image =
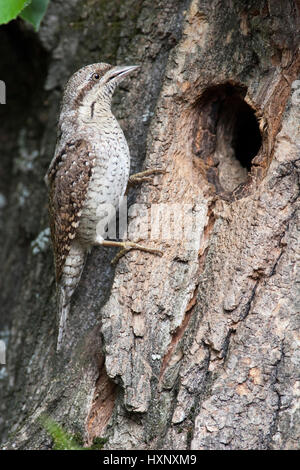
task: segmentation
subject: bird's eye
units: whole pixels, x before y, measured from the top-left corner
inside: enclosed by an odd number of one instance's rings
[[[93,80],[97,80],[96,81],[100,79],[100,75],[98,73],[94,73],[92,76]]]

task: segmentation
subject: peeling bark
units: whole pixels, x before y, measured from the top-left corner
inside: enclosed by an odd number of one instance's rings
[[[47,76],[33,103],[31,115],[22,110],[26,120],[4,130],[10,139],[3,138],[3,190],[9,203],[4,209],[8,222],[1,226],[4,243],[1,280],[4,311],[0,326],[9,331],[8,362],[1,392],[2,436],[6,447],[45,449],[51,446],[50,438],[40,429],[36,419],[44,411],[72,432],[81,432],[87,445],[97,436],[107,437],[106,449],[296,449],[299,445],[297,330],[299,298],[297,288],[299,165],[300,68],[296,33],[299,26],[299,12],[296,1],[207,2],[203,0],[154,2],[133,0],[108,2],[52,1],[38,37],[30,37],[45,60]],[[172,207],[174,212],[155,238],[141,241],[163,250],[163,257],[132,251],[120,260],[115,270],[109,263],[116,253],[114,249],[94,249],[90,256],[72,306],[70,325],[71,346],[58,356],[55,352],[56,332],[54,275],[50,247],[36,237],[47,227],[46,191],[41,182],[55,143],[54,125],[63,82],[77,67],[100,59],[111,63],[142,63],[141,74],[116,96],[114,108],[129,141],[132,157],[132,173],[143,168],[164,168],[166,172],[132,192],[129,234],[153,216],[155,209]],[[167,229],[178,227],[180,207],[185,204],[187,233],[167,238]]]

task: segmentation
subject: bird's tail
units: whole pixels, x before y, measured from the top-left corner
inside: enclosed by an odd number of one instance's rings
[[[58,308],[59,326],[57,344],[57,351],[60,350],[66,337],[66,327],[68,315],[69,315],[71,298],[80,280],[86,258],[86,252],[82,246],[74,241],[72,244],[64,265],[61,277],[57,286]]]

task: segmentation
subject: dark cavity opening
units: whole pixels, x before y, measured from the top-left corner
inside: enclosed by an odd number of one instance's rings
[[[235,151],[235,156],[240,163],[244,167],[249,171],[251,168],[252,159],[256,156],[262,144],[262,140],[257,120],[253,110],[245,101],[240,101],[236,117],[236,123],[234,128],[233,143],[233,147]]]
[[[258,153],[262,143],[258,122],[253,109],[244,100],[247,88],[230,84],[224,84],[207,89],[197,104],[199,120],[195,129],[194,148],[194,153],[205,161],[209,181],[215,185],[217,192],[231,192],[240,185],[247,181],[253,159]]]

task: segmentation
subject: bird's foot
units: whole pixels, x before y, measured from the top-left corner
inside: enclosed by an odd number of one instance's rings
[[[120,258],[126,254],[128,252],[133,249],[142,251],[162,256],[163,253],[160,250],[144,246],[137,243],[128,241],[122,242],[113,241],[107,240],[102,240],[104,241],[100,245],[105,246],[119,247],[121,248],[120,252],[115,256],[111,262],[111,264],[116,264]]]
[[[153,168],[155,169],[148,169],[130,176],[128,182],[128,186],[133,186],[140,183],[145,182],[153,181],[153,179],[154,175],[159,174],[164,174],[167,172],[163,169],[158,169]]]

